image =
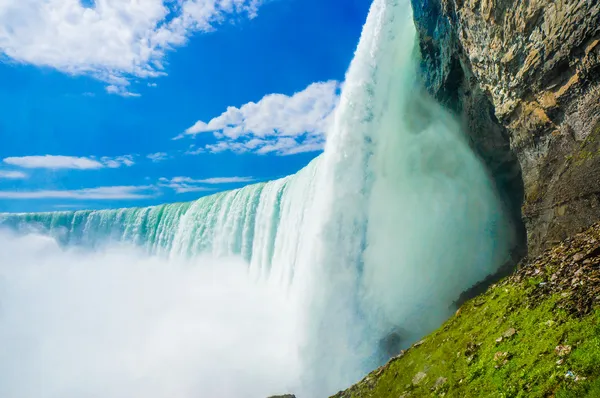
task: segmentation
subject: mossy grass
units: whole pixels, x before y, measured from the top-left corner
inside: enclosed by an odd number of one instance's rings
[[[493,286],[484,294],[464,304],[458,312],[439,329],[349,389],[337,394],[337,398],[378,397],[427,397],[432,396],[461,397],[600,397],[600,307],[598,303],[598,273],[600,259],[598,251],[600,228],[596,226],[579,240],[558,246],[524,267],[529,267]],[[583,300],[593,294],[592,304]],[[576,305],[580,301],[587,305]]]

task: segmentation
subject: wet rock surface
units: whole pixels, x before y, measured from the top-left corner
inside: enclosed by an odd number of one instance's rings
[[[422,75],[428,90],[461,117],[475,147],[488,167],[508,208],[516,220],[522,211],[526,226],[529,250],[533,255],[587,227],[600,218],[600,2],[587,0],[412,0],[422,56]]]

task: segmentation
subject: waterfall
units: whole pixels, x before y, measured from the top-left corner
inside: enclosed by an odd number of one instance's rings
[[[494,272],[505,262],[513,234],[488,175],[453,117],[426,95],[419,83],[417,73],[418,51],[409,0],[374,0],[342,91],[340,103],[329,131],[324,153],[295,175],[210,196],[191,202],[136,209],[0,215],[0,224],[22,234],[35,231],[50,235],[64,246],[101,250],[117,243],[135,244],[149,255],[173,261],[189,258],[241,258],[246,265],[249,279],[284,289],[300,329],[294,343],[303,366],[294,392],[306,397],[323,397],[354,382],[399,350],[438,326],[452,311],[452,303],[461,293]]]

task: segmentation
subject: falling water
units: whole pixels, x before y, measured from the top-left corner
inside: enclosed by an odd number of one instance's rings
[[[194,202],[135,209],[6,215],[0,216],[0,224],[24,234],[33,230],[48,234],[66,247],[81,247],[97,251],[106,250],[117,242],[135,244],[149,255],[173,261],[198,257],[217,259],[242,258],[247,265],[248,279],[283,289],[298,328],[293,344],[301,362],[301,374],[292,386],[304,397],[321,397],[349,385],[401,348],[438,326],[452,312],[451,304],[461,293],[494,272],[504,263],[513,234],[486,171],[470,148],[456,121],[424,92],[418,83],[416,35],[408,0],[374,0],[356,54],[349,69],[332,126],[328,132],[325,152],[297,174],[281,179],[203,198]]]

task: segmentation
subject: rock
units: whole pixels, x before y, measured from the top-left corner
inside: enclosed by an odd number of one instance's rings
[[[510,328],[504,332],[503,337],[508,339],[509,338],[513,337],[517,332],[516,329],[512,328]]]
[[[554,242],[558,242],[588,227],[600,217],[600,207],[596,195],[600,190],[600,49],[600,2],[587,0],[571,1],[539,0],[524,1],[438,0],[412,0],[422,58],[422,76],[428,91],[460,117],[475,148],[485,163],[517,228],[513,253],[518,257],[525,254],[524,245],[528,245],[528,254],[533,258]]]
[[[559,357],[563,357],[567,356],[571,353],[572,349],[573,348],[569,345],[560,345],[555,348],[555,352]]]
[[[427,374],[423,372],[419,372],[413,377],[412,382],[415,385],[417,385],[421,383],[427,376]]]

